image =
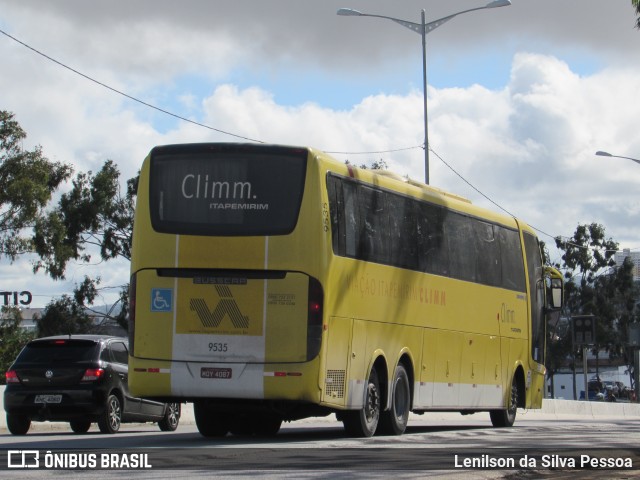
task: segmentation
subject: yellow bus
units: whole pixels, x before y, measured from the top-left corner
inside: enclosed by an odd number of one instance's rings
[[[134,395],[171,401],[193,402],[196,425],[203,436],[234,434],[275,434],[283,422],[335,413],[350,435],[403,434],[410,412],[457,411],[464,413],[488,411],[494,426],[512,426],[518,408],[540,408],[543,396],[546,315],[561,303],[561,275],[544,269],[536,232],[519,220],[474,206],[462,197],[381,171],[354,168],[312,148],[270,145],[213,143],[158,146],[152,149],[141,169],[133,234],[129,329],[130,341],[129,388]]]

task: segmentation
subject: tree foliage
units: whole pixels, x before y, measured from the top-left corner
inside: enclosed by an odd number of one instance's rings
[[[58,335],[90,333],[92,325],[91,319],[82,304],[78,303],[76,299],[64,294],[63,296],[49,303],[45,309],[42,317],[36,320],[37,332],[39,337]]]
[[[93,255],[98,255],[103,262],[119,257],[130,260],[134,211],[137,190],[138,176],[128,180],[125,196],[121,194],[120,183],[120,173],[114,162],[107,160],[102,167],[95,175],[91,172],[78,174],[73,181],[73,189],[62,196],[57,206],[37,222],[34,230],[33,243],[40,260],[35,264],[34,270],[44,269],[53,279],[63,279],[69,261],[89,262]],[[68,297],[65,301],[66,311],[69,311],[69,302],[75,302],[78,307],[89,307],[97,295],[100,278],[92,279],[85,277],[84,282],[75,289],[73,297]],[[125,328],[128,303],[128,285],[125,281],[121,287],[120,298],[121,309],[114,319]]]
[[[636,21],[636,28],[640,29],[640,0],[632,0],[632,4],[636,11],[637,18]]]
[[[0,322],[0,374],[0,384],[4,384],[5,380],[4,374],[9,368],[21,350],[27,342],[34,338],[34,333],[26,330],[20,326],[22,317],[18,307],[2,307]]]
[[[25,229],[32,227],[44,214],[44,209],[61,183],[70,177],[72,170],[70,166],[57,162],[51,162],[43,155],[41,147],[36,147],[32,150],[23,150],[22,145],[27,136],[25,132],[14,118],[14,114],[6,111],[0,111],[0,255],[15,260],[18,255],[29,252],[33,249],[31,238],[23,233]]]
[[[628,365],[632,361],[625,348],[627,340],[627,329],[629,324],[640,320],[637,307],[639,296],[638,286],[634,284],[632,270],[634,265],[628,259],[621,265],[616,266],[615,259],[618,244],[610,238],[606,238],[605,229],[601,224],[592,223],[588,225],[578,225],[573,236],[567,240],[556,239],[556,245],[563,252],[562,263],[555,266],[564,272],[565,281],[565,317],[569,319],[575,315],[593,315],[596,319],[596,344],[594,351],[606,350],[612,360],[619,360]],[[549,344],[549,358],[552,363],[551,368],[558,367],[571,352],[572,345],[570,340],[571,330],[567,328]]]
[[[109,159],[95,175],[91,172],[78,174],[74,180],[72,190],[62,196],[57,206],[36,223],[33,242],[40,259],[35,266],[35,270],[43,269],[54,279],[64,279],[66,267],[70,260],[89,262],[95,250],[103,261],[119,257],[130,259],[131,239],[137,182],[137,178],[129,180],[126,194],[122,197],[120,189],[120,172],[114,163]]]

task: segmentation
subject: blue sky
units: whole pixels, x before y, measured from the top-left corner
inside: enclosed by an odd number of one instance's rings
[[[428,21],[484,4],[475,0],[406,0],[398,3],[381,0],[325,0],[319,3],[296,0],[153,0],[93,2],[70,0],[0,0],[0,29],[93,78],[154,105],[212,127],[264,141],[308,145],[331,151],[365,152],[417,146],[423,141],[421,36],[387,20],[336,16],[340,6],[419,22],[421,8],[426,8]],[[433,155],[430,168],[431,183],[494,209],[490,199],[549,235],[571,236],[578,223],[602,223],[610,236],[624,247],[640,250],[640,168],[633,162],[594,156],[596,149],[637,158],[640,154],[637,99],[640,95],[640,31],[633,28],[635,19],[630,0],[513,0],[512,6],[461,15],[427,35],[429,99],[429,135],[431,146],[455,172]],[[78,171],[97,170],[107,158],[116,161],[124,179],[134,176],[147,152],[157,144],[202,141],[233,141],[237,139],[172,118],[120,96],[52,63],[0,34],[3,73],[0,77],[0,109],[12,111],[29,136],[24,146],[41,145],[47,157],[74,164]],[[85,275],[99,272],[108,287],[127,282],[128,264],[71,265],[66,282],[53,283],[40,274],[33,277],[28,259],[12,264],[0,261],[0,275],[9,283],[41,292],[41,300],[69,289]],[[380,155],[336,155],[362,164],[382,157],[395,172],[418,179],[424,178],[424,151],[417,148]]]

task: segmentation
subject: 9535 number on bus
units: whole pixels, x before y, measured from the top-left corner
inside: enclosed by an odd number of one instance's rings
[[[228,350],[228,344],[226,343],[216,343],[212,342],[208,344],[208,346],[209,352],[222,353],[226,353]]]

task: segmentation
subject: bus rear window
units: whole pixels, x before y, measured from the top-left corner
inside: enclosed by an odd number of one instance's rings
[[[237,236],[262,235],[281,235],[290,233],[296,226],[304,188],[307,152],[303,149],[263,146],[247,146],[228,144],[196,144],[156,147],[151,151],[150,179],[150,209],[153,228],[158,232],[178,234]]]

